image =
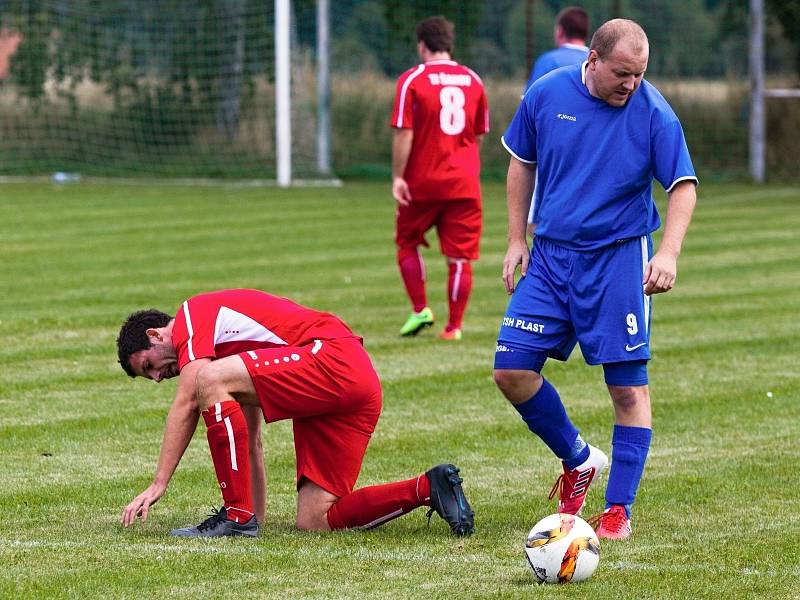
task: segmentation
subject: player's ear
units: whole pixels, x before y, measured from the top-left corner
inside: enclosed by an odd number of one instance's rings
[[[154,341],[163,341],[163,337],[159,330],[154,328],[148,328],[146,331],[146,335],[151,339],[151,343]]]

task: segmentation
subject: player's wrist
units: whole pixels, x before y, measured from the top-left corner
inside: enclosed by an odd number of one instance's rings
[[[153,482],[152,482],[151,486],[162,491],[162,493],[166,491],[169,483],[169,477],[161,476],[157,474],[154,478]]]
[[[680,249],[676,249],[670,246],[665,246],[661,245],[657,254],[659,254],[676,262],[680,254]]]

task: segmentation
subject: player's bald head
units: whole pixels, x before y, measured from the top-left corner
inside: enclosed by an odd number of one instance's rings
[[[624,45],[631,54],[640,56],[649,54],[649,44],[647,36],[642,27],[632,20],[624,19],[614,19],[605,23],[597,29],[592,38],[590,45],[590,50],[594,50],[600,58],[604,58],[611,55],[615,48],[619,45]]]

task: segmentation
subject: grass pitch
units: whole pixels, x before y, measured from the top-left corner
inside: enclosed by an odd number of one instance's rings
[[[521,545],[532,524],[555,509],[545,497],[560,468],[541,442],[531,436],[490,380],[495,334],[506,304],[499,273],[506,243],[503,185],[485,185],[485,235],[461,344],[442,343],[430,329],[413,340],[396,336],[409,310],[394,263],[393,210],[388,184],[351,183],[340,189],[268,189],[120,186],[87,183],[68,186],[0,185],[0,372],[0,598],[121,597],[515,598],[800,598],[800,505],[795,477],[800,456],[800,378],[797,365],[800,333],[800,189],[787,187],[704,186],[680,262],[677,288],[654,299],[651,380],[656,434],[635,510],[631,542],[603,544],[598,572],[584,585],[537,586],[526,569]],[[116,363],[115,338],[121,321],[133,310],[152,306],[172,312],[191,293],[233,286],[257,287],[340,315],[363,336],[384,382],[385,406],[358,485],[410,477],[441,461],[456,461],[477,514],[477,534],[468,540],[454,540],[438,517],[428,527],[421,509],[374,531],[313,534],[294,531],[293,455],[289,423],[267,425],[264,437],[269,483],[269,516],[260,539],[184,540],[167,537],[170,528],[198,522],[220,499],[202,430],[194,439],[166,494],[145,525],[126,530],[119,525],[120,510],[151,481],[173,385],[129,380]],[[599,368],[588,368],[577,353],[567,364],[551,362],[544,372],[558,388],[584,437],[608,451],[612,412]],[[434,245],[427,253],[430,303],[440,319],[445,316],[445,267]],[[604,480],[591,490],[586,514],[601,510]]]

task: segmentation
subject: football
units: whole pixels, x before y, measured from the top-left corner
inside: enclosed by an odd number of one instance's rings
[[[543,583],[563,583],[584,581],[593,574],[599,562],[600,544],[593,528],[582,518],[568,514],[552,514],[539,521],[531,530],[526,540],[525,551],[528,564],[537,580]]]

